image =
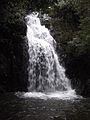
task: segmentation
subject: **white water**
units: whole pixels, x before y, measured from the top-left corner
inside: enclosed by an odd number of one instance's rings
[[[72,90],[70,83],[68,79],[65,75],[65,69],[61,66],[59,62],[58,57],[55,51],[55,43],[56,43],[53,37],[51,36],[49,31],[45,26],[41,25],[40,20],[38,16],[38,13],[33,13],[27,16],[26,15],[27,25],[27,36],[29,47],[29,51],[28,49],[29,55],[29,65],[28,69],[29,73],[29,79],[28,77],[29,82],[28,91],[30,91],[26,93],[25,92],[24,97],[34,97],[43,99],[44,98],[58,98],[63,99],[70,98],[68,99],[76,97],[75,92],[76,91]]]

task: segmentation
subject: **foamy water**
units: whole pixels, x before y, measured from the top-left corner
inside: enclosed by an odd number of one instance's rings
[[[79,99],[77,98],[81,99],[82,97],[78,95],[78,97],[76,94],[74,90],[69,90],[71,91],[67,91],[59,92],[61,91],[49,92],[44,93],[42,92],[28,92],[24,93],[20,92],[17,92],[16,95],[21,98],[28,98],[41,99],[46,100],[50,99],[61,100],[70,100]]]

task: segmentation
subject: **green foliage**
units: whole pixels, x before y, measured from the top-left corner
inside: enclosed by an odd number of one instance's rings
[[[75,10],[76,10],[78,15],[80,16],[80,20],[79,31],[77,32],[75,37],[77,38],[73,39],[73,43],[76,47],[76,51],[77,55],[82,55],[86,53],[87,55],[87,51],[89,56],[90,54],[90,21],[89,10],[88,6],[89,7],[88,5],[89,1],[87,0],[86,1],[82,0],[77,0],[77,2],[74,7],[76,7]]]
[[[58,0],[57,4],[55,4],[55,11],[56,17],[57,15],[59,19],[58,23],[59,21],[59,26],[61,29],[60,34],[62,30],[65,35],[64,34],[64,38],[59,36],[61,40],[60,41],[62,44],[61,44],[65,51],[65,52],[69,54],[69,52],[77,56],[78,56],[82,55],[86,53],[86,54],[90,55],[90,9],[89,11],[90,7],[90,1],[88,0]],[[74,52],[72,49],[74,45]],[[62,41],[66,41],[64,42],[62,43]],[[66,42],[66,44],[63,44],[64,43]],[[61,36],[63,36],[62,33]]]

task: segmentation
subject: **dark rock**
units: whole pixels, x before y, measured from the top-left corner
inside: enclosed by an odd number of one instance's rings
[[[24,1],[21,2],[19,1],[1,0],[0,3],[0,91],[27,91],[28,77],[28,73],[27,69],[28,63],[28,50],[27,39],[25,38],[26,34],[26,28],[27,30],[26,24],[24,19],[25,13],[25,6],[22,5]]]

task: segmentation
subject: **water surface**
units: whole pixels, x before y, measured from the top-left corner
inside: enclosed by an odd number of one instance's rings
[[[8,94],[4,94],[0,95],[0,120],[90,120],[90,100],[89,98],[85,99],[68,100],[52,99],[47,99],[47,100],[36,98],[22,98],[18,97],[13,93],[6,93]]]

